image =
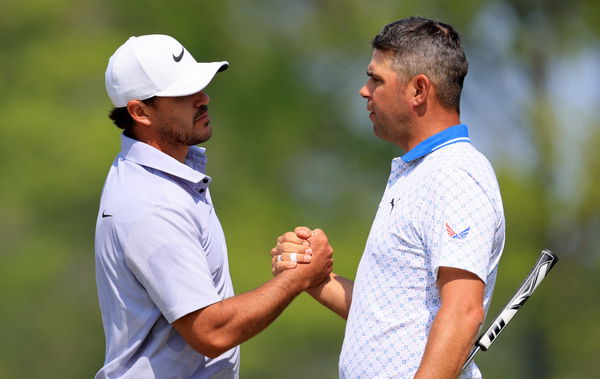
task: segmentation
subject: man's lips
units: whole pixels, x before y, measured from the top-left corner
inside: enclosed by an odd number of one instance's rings
[[[195,119],[194,117],[194,122],[197,122],[204,119],[209,119],[208,108],[205,104],[204,106],[203,104],[197,113]]]

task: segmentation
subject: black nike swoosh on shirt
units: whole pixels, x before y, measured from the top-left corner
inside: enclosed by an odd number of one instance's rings
[[[180,54],[178,56],[172,55],[175,62],[180,62],[184,54],[185,49],[184,51],[184,49],[182,45],[182,50]]]
[[[106,214],[105,211],[103,211],[102,216],[102,218],[110,217],[114,217],[113,216],[112,214]]]

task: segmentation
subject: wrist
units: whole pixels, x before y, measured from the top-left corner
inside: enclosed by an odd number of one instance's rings
[[[299,278],[295,274],[294,269],[284,271],[279,274],[274,279],[280,282],[283,287],[289,292],[296,296],[305,290],[309,287],[310,283],[307,279]]]
[[[318,285],[307,288],[303,291],[307,292],[311,297],[318,298],[326,285],[332,280],[333,273],[330,273],[328,277],[319,284]]]

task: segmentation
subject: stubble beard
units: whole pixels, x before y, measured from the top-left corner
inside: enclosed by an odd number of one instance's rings
[[[157,129],[162,140],[173,146],[182,146],[180,145],[193,146],[205,142],[211,137],[212,131],[209,125],[209,121],[207,121],[201,126],[196,126],[196,115],[192,124],[184,122],[182,119],[171,117]]]
[[[373,123],[374,134],[381,139],[401,146],[407,138],[407,126],[410,118],[403,114],[394,118],[387,118],[378,120],[376,119]]]

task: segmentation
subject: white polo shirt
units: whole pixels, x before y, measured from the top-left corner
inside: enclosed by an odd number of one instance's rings
[[[187,314],[234,295],[228,265],[227,250],[223,231],[212,204],[208,188],[211,178],[205,175],[206,159],[203,148],[191,147],[185,164],[144,143],[123,136],[121,151],[113,163],[103,188],[97,221],[95,245],[96,255],[96,276],[99,300],[106,340],[106,355],[104,364],[95,378],[237,378],[239,370],[239,346],[214,359],[210,359],[193,350],[170,324]]]
[[[485,284],[484,306],[486,313],[490,303],[498,265],[504,243],[505,227],[502,203],[495,174],[487,159],[471,145],[466,125],[456,125],[428,138],[403,156],[392,161],[391,173],[358,268],[340,361],[340,378],[412,378],[420,364],[431,325],[440,307],[440,295],[436,285],[437,273],[440,266],[459,268],[475,273]],[[477,378],[481,376],[476,364],[471,364],[464,377]]]

